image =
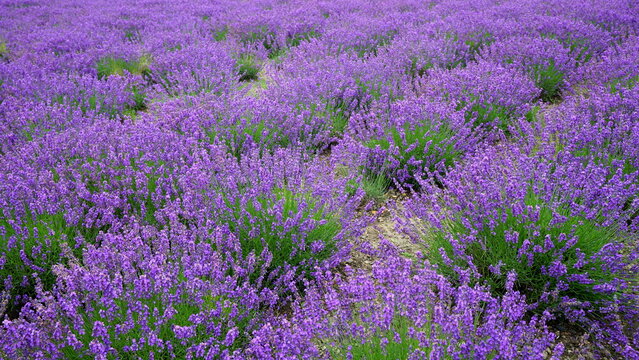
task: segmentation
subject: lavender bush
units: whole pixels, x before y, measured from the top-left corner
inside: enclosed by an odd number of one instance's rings
[[[484,288],[465,285],[456,287],[427,266],[415,267],[410,260],[392,257],[375,264],[372,275],[354,274],[350,280],[333,279],[331,286],[314,288],[308,292],[304,301],[296,305],[291,319],[269,322],[257,331],[247,351],[253,358],[270,359],[297,358],[356,359],[391,358],[414,359],[461,357],[474,358],[532,358],[559,357],[563,351],[561,344],[555,344],[554,334],[548,332],[545,322],[547,315],[524,320],[526,312],[525,298],[511,288],[516,280],[513,274],[509,275],[508,291],[503,297],[493,298]]]
[[[532,109],[532,105],[539,94],[533,83],[520,72],[511,70],[489,62],[482,62],[470,65],[465,68],[448,71],[439,71],[432,74],[422,90],[426,96],[433,97],[441,101],[449,101],[455,104],[459,110],[465,110],[466,119],[475,126],[487,125],[490,129],[496,127],[507,130],[513,118],[525,116]]]
[[[634,318],[636,298],[637,245],[635,236],[636,220],[631,219],[639,204],[634,198],[637,191],[637,172],[627,175],[591,162],[585,165],[570,155],[558,154],[558,163],[541,160],[539,154],[531,156],[506,150],[492,149],[469,162],[467,166],[449,173],[443,182],[446,189],[440,196],[427,192],[411,200],[409,217],[424,219],[426,223],[416,222],[414,235],[427,247],[428,256],[449,279],[460,281],[469,277],[489,286],[494,294],[506,292],[507,277],[510,272],[518,274],[514,288],[523,293],[535,311],[549,310],[562,315],[569,321],[590,323],[592,318],[603,318],[618,323],[618,316]],[[622,344],[634,342],[620,334]]]

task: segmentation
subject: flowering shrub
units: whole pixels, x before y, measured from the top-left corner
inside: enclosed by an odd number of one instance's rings
[[[352,118],[352,136],[360,142],[344,142],[343,146],[353,153],[360,154],[365,182],[371,185],[384,183],[378,176],[384,176],[388,184],[395,183],[398,187],[418,185],[417,179],[421,177],[437,177],[450,167],[468,151],[473,151],[476,133],[465,121],[464,114],[447,105],[437,103],[425,97],[418,97],[399,101],[392,105],[388,113],[372,113],[366,116],[359,116]]]
[[[196,99],[178,99],[157,106],[157,112],[165,114],[161,120],[162,126],[182,135],[187,134],[201,142],[225,147],[228,153],[239,159],[248,152],[258,150],[262,153],[271,153],[278,148],[299,147],[311,152],[323,146],[330,138],[330,132],[323,120],[317,114],[264,98],[242,97],[229,99],[212,95]],[[154,116],[142,115],[150,121]]]
[[[333,286],[313,288],[308,291],[304,301],[296,304],[291,319],[269,322],[257,331],[247,350],[253,358],[268,359],[291,358],[398,358],[415,359],[461,357],[538,358],[544,358],[543,352],[558,358],[563,351],[561,345],[555,345],[555,336],[546,329],[546,315],[525,321],[526,308],[525,299],[512,288],[515,278],[509,275],[508,290],[504,297],[493,298],[484,288],[465,285],[456,287],[427,266],[417,267],[408,260],[394,256],[390,256],[375,264],[372,275],[356,274],[349,280],[333,279]]]
[[[513,118],[525,116],[532,109],[532,105],[539,94],[533,83],[518,71],[510,69],[488,62],[481,62],[464,68],[447,71],[438,71],[433,73],[424,87],[424,93],[441,101],[449,101],[455,104],[459,110],[464,110],[467,121],[475,126],[484,126],[490,128],[498,127],[507,130]]]
[[[494,44],[486,49],[483,54],[485,58],[528,73],[531,79],[541,91],[540,98],[545,101],[553,101],[559,97],[561,93],[570,83],[575,81],[576,61],[568,49],[564,48],[559,41],[551,38],[535,38],[526,36],[510,38]]]
[[[547,136],[553,136],[557,147],[562,149],[587,162],[594,162],[610,169],[610,177],[620,169],[625,174],[629,175],[635,173],[639,168],[637,148],[637,138],[638,124],[633,119],[639,105],[639,92],[635,89],[622,90],[618,93],[610,94],[607,88],[594,88],[590,95],[590,99],[587,103],[578,98],[564,103],[548,116],[549,127]]]
[[[171,198],[176,198],[179,191],[175,182],[175,176],[180,173],[179,169],[189,163],[187,143],[168,133],[142,125],[133,127],[108,121],[76,131],[70,131],[46,137],[23,148],[24,151],[5,156],[0,164],[3,169],[0,190],[2,205],[2,234],[7,241],[1,244],[3,260],[2,271],[5,289],[13,294],[33,294],[34,281],[31,274],[39,274],[44,289],[50,289],[53,282],[52,266],[59,261],[62,243],[67,243],[78,256],[86,244],[94,243],[100,232],[117,229],[133,219],[149,225],[161,227],[154,213]],[[126,145],[130,140],[138,143],[137,149],[129,149]]]
[[[227,357],[243,345],[249,331],[258,324],[259,308],[273,302],[272,297],[251,287],[239,270],[232,271],[232,248],[225,248],[237,241],[227,232],[217,230],[211,233],[208,242],[198,241],[195,233],[179,231],[161,234],[146,234],[142,228],[119,235],[104,235],[101,248],[87,247],[81,260],[72,258],[68,267],[59,266],[53,271],[57,274],[56,292],[46,293],[40,287],[36,300],[22,309],[21,318],[3,323],[0,352],[4,356],[19,358],[43,357],[58,359],[78,356],[105,359],[112,356],[171,357]],[[169,247],[172,251],[162,254],[153,250],[155,246]],[[22,340],[12,341],[18,335]]]
[[[364,217],[355,218],[355,210],[361,200],[359,192],[352,197],[347,191],[347,184],[351,177],[338,177],[333,170],[333,166],[317,160],[306,161],[302,152],[282,148],[271,155],[261,155],[257,152],[250,152],[239,163],[231,157],[221,164],[222,159],[215,159],[219,170],[214,174],[210,173],[211,166],[208,162],[200,163],[183,179],[185,187],[191,189],[182,199],[183,222],[201,227],[211,223],[229,229],[238,239],[242,256],[255,258],[256,265],[250,278],[263,286],[279,289],[284,292],[295,291],[300,279],[307,276],[316,265],[332,267],[344,259],[350,250],[347,238],[357,235],[368,220]]]
[[[513,287],[524,295],[537,312],[546,309],[562,314],[571,321],[588,322],[589,316],[616,317],[610,312],[633,314],[633,304],[636,300],[636,282],[632,275],[636,270],[639,254],[631,229],[626,222],[639,206],[637,202],[626,203],[637,191],[636,173],[628,176],[619,173],[609,176],[609,169],[592,163],[584,165],[568,156],[557,164],[516,152],[493,149],[469,161],[468,166],[454,170],[442,181],[446,189],[440,198],[425,192],[410,203],[410,216],[428,221],[416,227],[416,236],[427,248],[430,259],[437,265],[440,272],[453,280],[471,278],[480,283],[489,285],[494,295],[506,292],[507,274],[513,272],[518,275]],[[616,310],[611,310],[611,304],[615,304]]]
[[[167,52],[156,55],[150,69],[152,81],[156,84],[156,92],[165,92],[168,96],[191,95],[209,92],[219,94],[230,90],[231,85],[230,80],[239,78],[235,72],[236,64],[224,46],[215,44],[201,44],[197,46],[185,47],[175,51]],[[244,76],[241,72],[239,76]]]
[[[630,89],[634,88],[639,80],[639,73],[637,70],[633,55],[636,53],[639,42],[636,35],[627,39],[618,46],[613,47],[607,50],[603,53],[599,62],[595,63],[590,63],[582,69],[583,76],[596,84],[603,85],[609,88],[611,92],[618,92],[624,89]]]

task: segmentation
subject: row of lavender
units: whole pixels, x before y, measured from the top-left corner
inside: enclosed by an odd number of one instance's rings
[[[591,345],[583,350],[592,356],[639,358],[638,260],[639,187],[639,7],[630,1],[591,2],[543,1],[360,1],[143,2],[0,1],[0,317],[0,358],[245,358],[268,359],[329,358],[383,359],[462,358],[560,358],[565,351],[557,330],[586,335]],[[374,220],[367,210],[382,204],[389,188],[406,193],[407,201],[394,208],[398,231],[410,237],[419,251],[403,255],[385,238],[376,249],[362,242],[361,233]],[[378,259],[371,272],[344,266],[354,252],[367,252]]]

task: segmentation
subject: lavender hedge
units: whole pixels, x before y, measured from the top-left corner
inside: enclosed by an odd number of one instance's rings
[[[318,0],[200,1],[9,0],[0,2],[0,353],[2,359],[123,359],[127,358],[228,359],[412,359],[441,358],[542,359],[572,357],[639,359],[639,242],[639,6],[633,1],[440,1],[322,1]],[[575,346],[570,337],[586,338],[588,343]]]

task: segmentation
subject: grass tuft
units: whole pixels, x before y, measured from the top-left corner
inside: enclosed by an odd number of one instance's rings
[[[542,92],[540,96],[543,101],[548,102],[555,102],[561,97],[561,89],[564,82],[565,74],[556,67],[552,61],[547,65],[542,65],[540,64],[532,66],[531,70],[536,86],[542,90]]]
[[[136,60],[126,60],[122,58],[106,57],[98,61],[96,66],[97,70],[98,79],[106,79],[107,77],[116,75],[120,76],[124,76],[127,72],[134,75],[140,75],[145,76],[150,74],[150,58],[147,56],[143,56]]]
[[[255,56],[251,54],[241,54],[237,61],[237,71],[240,77],[239,80],[241,82],[249,81],[253,81],[258,79],[258,75],[261,69],[261,68]]]

